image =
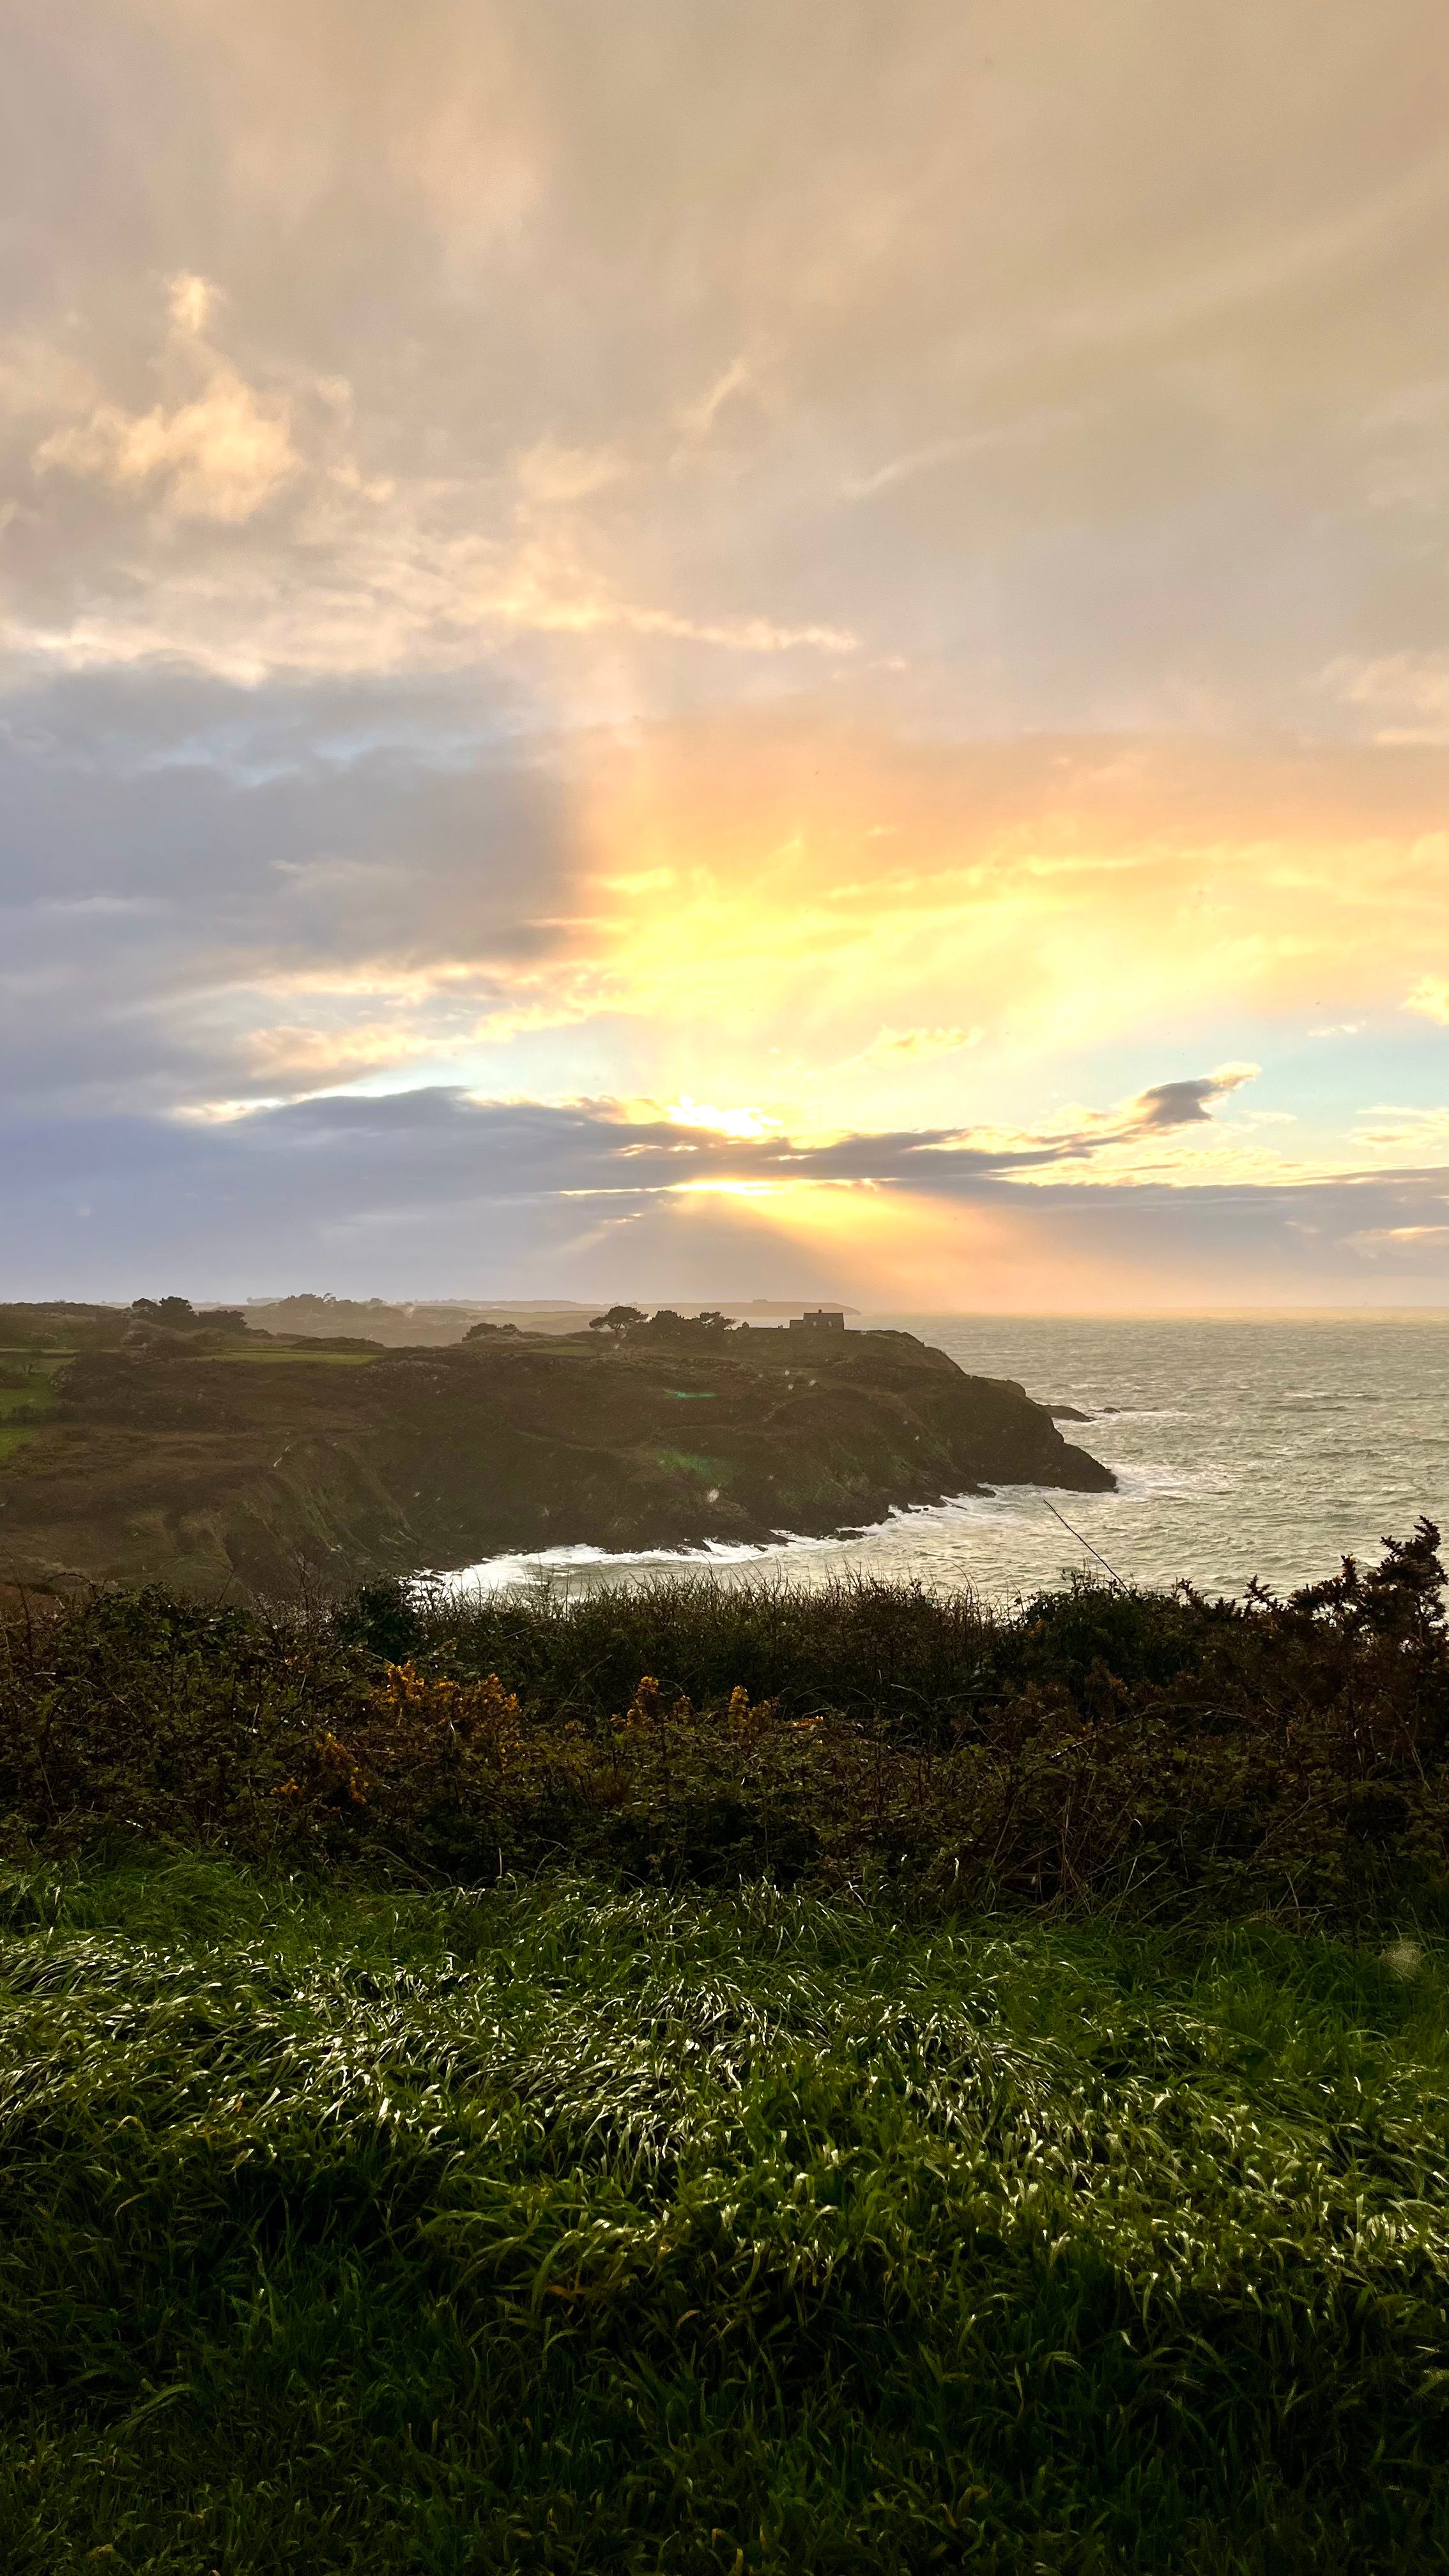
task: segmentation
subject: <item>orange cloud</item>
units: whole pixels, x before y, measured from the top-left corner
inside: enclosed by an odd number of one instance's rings
[[[1181,744],[1050,742],[945,746],[776,715],[655,731],[600,756],[583,790],[608,952],[625,1007],[679,1030],[693,1071],[714,1083],[754,1062],[766,1037],[806,1070],[818,1064],[847,1109],[866,1103],[889,1072],[955,1082],[951,1056],[971,1039],[981,1060],[1116,1041],[1126,1029],[1192,1025],[1229,1014],[1396,1003],[1425,947],[1449,944],[1449,839],[1441,824],[1445,762],[1427,753],[1262,754]],[[1437,1010],[1437,988],[1424,981],[1412,1007]]]

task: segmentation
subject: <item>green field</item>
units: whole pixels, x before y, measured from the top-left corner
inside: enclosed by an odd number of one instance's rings
[[[21,1409],[42,1410],[54,1402],[54,1383],[57,1372],[69,1355],[7,1355],[0,1352],[0,1370],[8,1368],[15,1371],[18,1382],[0,1384],[0,1416]]]
[[[36,1352],[27,1350],[14,1352],[0,1351],[0,1370],[25,1371],[22,1383],[0,1384],[0,1465],[27,1445],[55,1403],[54,1379],[70,1352]]]
[[[759,1886],[724,1898],[563,1883],[474,1894],[308,1889],[198,1858],[9,1876],[0,2057],[4,2431],[0,2543],[6,2568],[201,2571],[810,2570],[1424,2570],[1449,2553],[1445,1957],[1401,1940],[1388,1953],[1259,1928],[1166,1936],[1002,1923],[920,1926]]]

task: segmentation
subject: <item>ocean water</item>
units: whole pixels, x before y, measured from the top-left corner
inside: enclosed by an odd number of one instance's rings
[[[1116,1471],[1119,1491],[1095,1496],[1020,1487],[894,1514],[884,1523],[847,1538],[812,1540],[782,1534],[775,1546],[614,1555],[579,1547],[494,1559],[445,1577],[448,1588],[492,1590],[539,1582],[577,1593],[687,1568],[726,1583],[778,1575],[813,1584],[855,1569],[1011,1599],[1059,1579],[1064,1570],[1107,1566],[1123,1580],[1167,1585],[1184,1576],[1209,1593],[1239,1594],[1253,1575],[1280,1589],[1334,1571],[1342,1554],[1374,1555],[1384,1534],[1406,1535],[1422,1514],[1449,1530],[1449,1318],[1070,1320],[899,1315],[866,1319],[908,1329],[945,1350],[970,1372],[1017,1379],[1037,1400],[1075,1405],[1091,1419],[1062,1431]]]

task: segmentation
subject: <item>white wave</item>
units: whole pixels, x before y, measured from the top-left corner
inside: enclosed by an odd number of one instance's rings
[[[893,1506],[883,1520],[820,1537],[781,1530],[765,1541],[737,1542],[709,1539],[697,1546],[610,1551],[585,1542],[501,1555],[462,1569],[428,1573],[418,1583],[451,1598],[531,1587],[607,1570],[705,1573],[718,1568],[754,1564],[784,1569],[793,1558],[836,1555],[844,1566],[864,1556],[873,1562],[882,1555],[915,1554],[924,1535],[968,1525],[1039,1527],[1046,1513],[1059,1522],[1093,1518],[1119,1500],[1167,1497],[1174,1490],[1219,1490],[1218,1485],[1193,1478],[1192,1471],[1138,1466],[1115,1468],[1122,1490],[1118,1495],[1022,1485],[984,1493],[955,1495],[933,1504]]]
[[[485,1594],[547,1582],[551,1577],[600,1569],[628,1567],[666,1571],[706,1571],[715,1566],[772,1561],[794,1551],[815,1551],[846,1547],[852,1542],[835,1535],[822,1538],[780,1531],[768,1541],[736,1542],[708,1539],[697,1546],[610,1551],[587,1543],[555,1546],[534,1551],[501,1555],[462,1569],[430,1572],[416,1579],[420,1585],[451,1597],[474,1592]]]
[[[1115,1422],[1177,1420],[1187,1418],[1184,1408],[1164,1408],[1117,1406],[1105,1406],[1096,1414],[1089,1415],[1090,1420],[1109,1419]]]
[[[1193,1468],[1166,1462],[1109,1462],[1118,1482],[1118,1495],[1104,1499],[1130,1502],[1223,1493],[1231,1491],[1236,1480],[1225,1468],[1213,1461]]]

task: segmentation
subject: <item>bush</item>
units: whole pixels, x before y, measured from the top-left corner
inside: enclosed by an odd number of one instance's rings
[[[1449,1884],[1449,1681],[1437,1532],[1424,1523],[1366,1573],[1354,1565],[1280,1603],[1259,1589],[1243,1604],[1074,1584],[996,1619],[970,1600],[864,1583],[815,1594],[663,1584],[570,1606],[525,1598],[461,1607],[396,1586],[370,1585],[331,1618],[269,1620],[258,1612],[180,1604],[155,1591],[101,1596],[5,1629],[0,1676],[0,1812],[14,1853],[70,1852],[118,1838],[475,1882],[567,1862],[632,1880],[725,1885],[769,1871],[780,1881],[928,1906],[1312,1911],[1336,1917],[1439,1904]]]

